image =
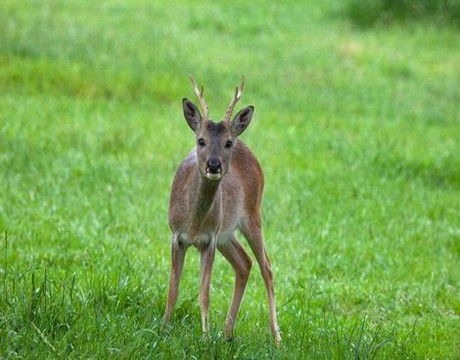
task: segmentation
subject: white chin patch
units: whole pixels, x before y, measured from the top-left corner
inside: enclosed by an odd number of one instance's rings
[[[214,173],[206,172],[206,178],[213,181],[216,181],[221,179],[221,173]]]

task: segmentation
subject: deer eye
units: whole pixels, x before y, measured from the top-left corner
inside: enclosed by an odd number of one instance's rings
[[[205,146],[205,142],[203,138],[199,138],[197,141],[197,142],[200,147],[204,147]]]
[[[233,142],[230,140],[228,140],[225,144],[225,148],[231,148],[233,146]]]

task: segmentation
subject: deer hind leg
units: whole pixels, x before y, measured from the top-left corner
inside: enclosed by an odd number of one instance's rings
[[[168,324],[170,320],[172,312],[177,301],[178,295],[179,285],[183,267],[187,245],[181,244],[178,240],[177,234],[173,235],[171,250],[171,265],[170,280],[167,303],[166,308],[164,319],[164,324]]]
[[[252,265],[251,259],[247,254],[234,235],[227,241],[218,243],[218,249],[233,267],[235,274],[235,284],[233,297],[226,321],[224,333],[227,339],[231,338],[233,335],[233,330],[239,310],[242,299],[249,276]]]
[[[209,332],[209,294],[212,269],[215,253],[215,239],[212,239],[209,245],[201,249],[200,250],[201,260],[200,258],[201,266],[201,274],[200,299],[200,307],[201,313],[202,329],[205,334]]]
[[[264,281],[267,293],[269,306],[269,310],[271,330],[274,337],[275,344],[277,347],[280,345],[281,339],[280,331],[278,326],[274,293],[273,276],[271,268],[271,264],[265,248],[260,223],[261,225],[260,218],[251,221],[250,220],[244,223],[241,229],[255,255],[260,268],[261,274]]]

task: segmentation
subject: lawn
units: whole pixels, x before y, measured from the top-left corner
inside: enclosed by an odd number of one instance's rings
[[[460,29],[450,22],[425,18],[362,26],[347,15],[346,3],[332,0],[274,3],[262,1],[145,1],[1,1],[0,12],[0,358],[325,358],[440,358],[460,358]],[[216,255],[211,292],[211,335],[202,337],[198,302],[199,258],[197,251],[188,251],[178,304],[170,328],[162,329],[170,265],[170,236],[167,213],[170,186],[176,167],[194,145],[194,138],[182,115],[181,98],[195,99],[188,76],[191,72],[204,86],[211,117],[220,119],[243,73],[247,84],[240,106],[255,105],[254,119],[242,138],[256,154],[264,170],[266,183],[263,206],[264,236],[273,267],[279,323],[284,341],[278,350],[271,341],[265,288],[257,266],[253,268],[232,342],[225,342],[222,331],[233,288],[233,271],[221,255]]]

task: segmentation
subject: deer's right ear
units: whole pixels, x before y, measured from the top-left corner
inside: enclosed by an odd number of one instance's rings
[[[188,124],[193,131],[196,131],[200,125],[202,120],[202,117],[198,109],[192,102],[185,98],[182,101],[184,116]]]

